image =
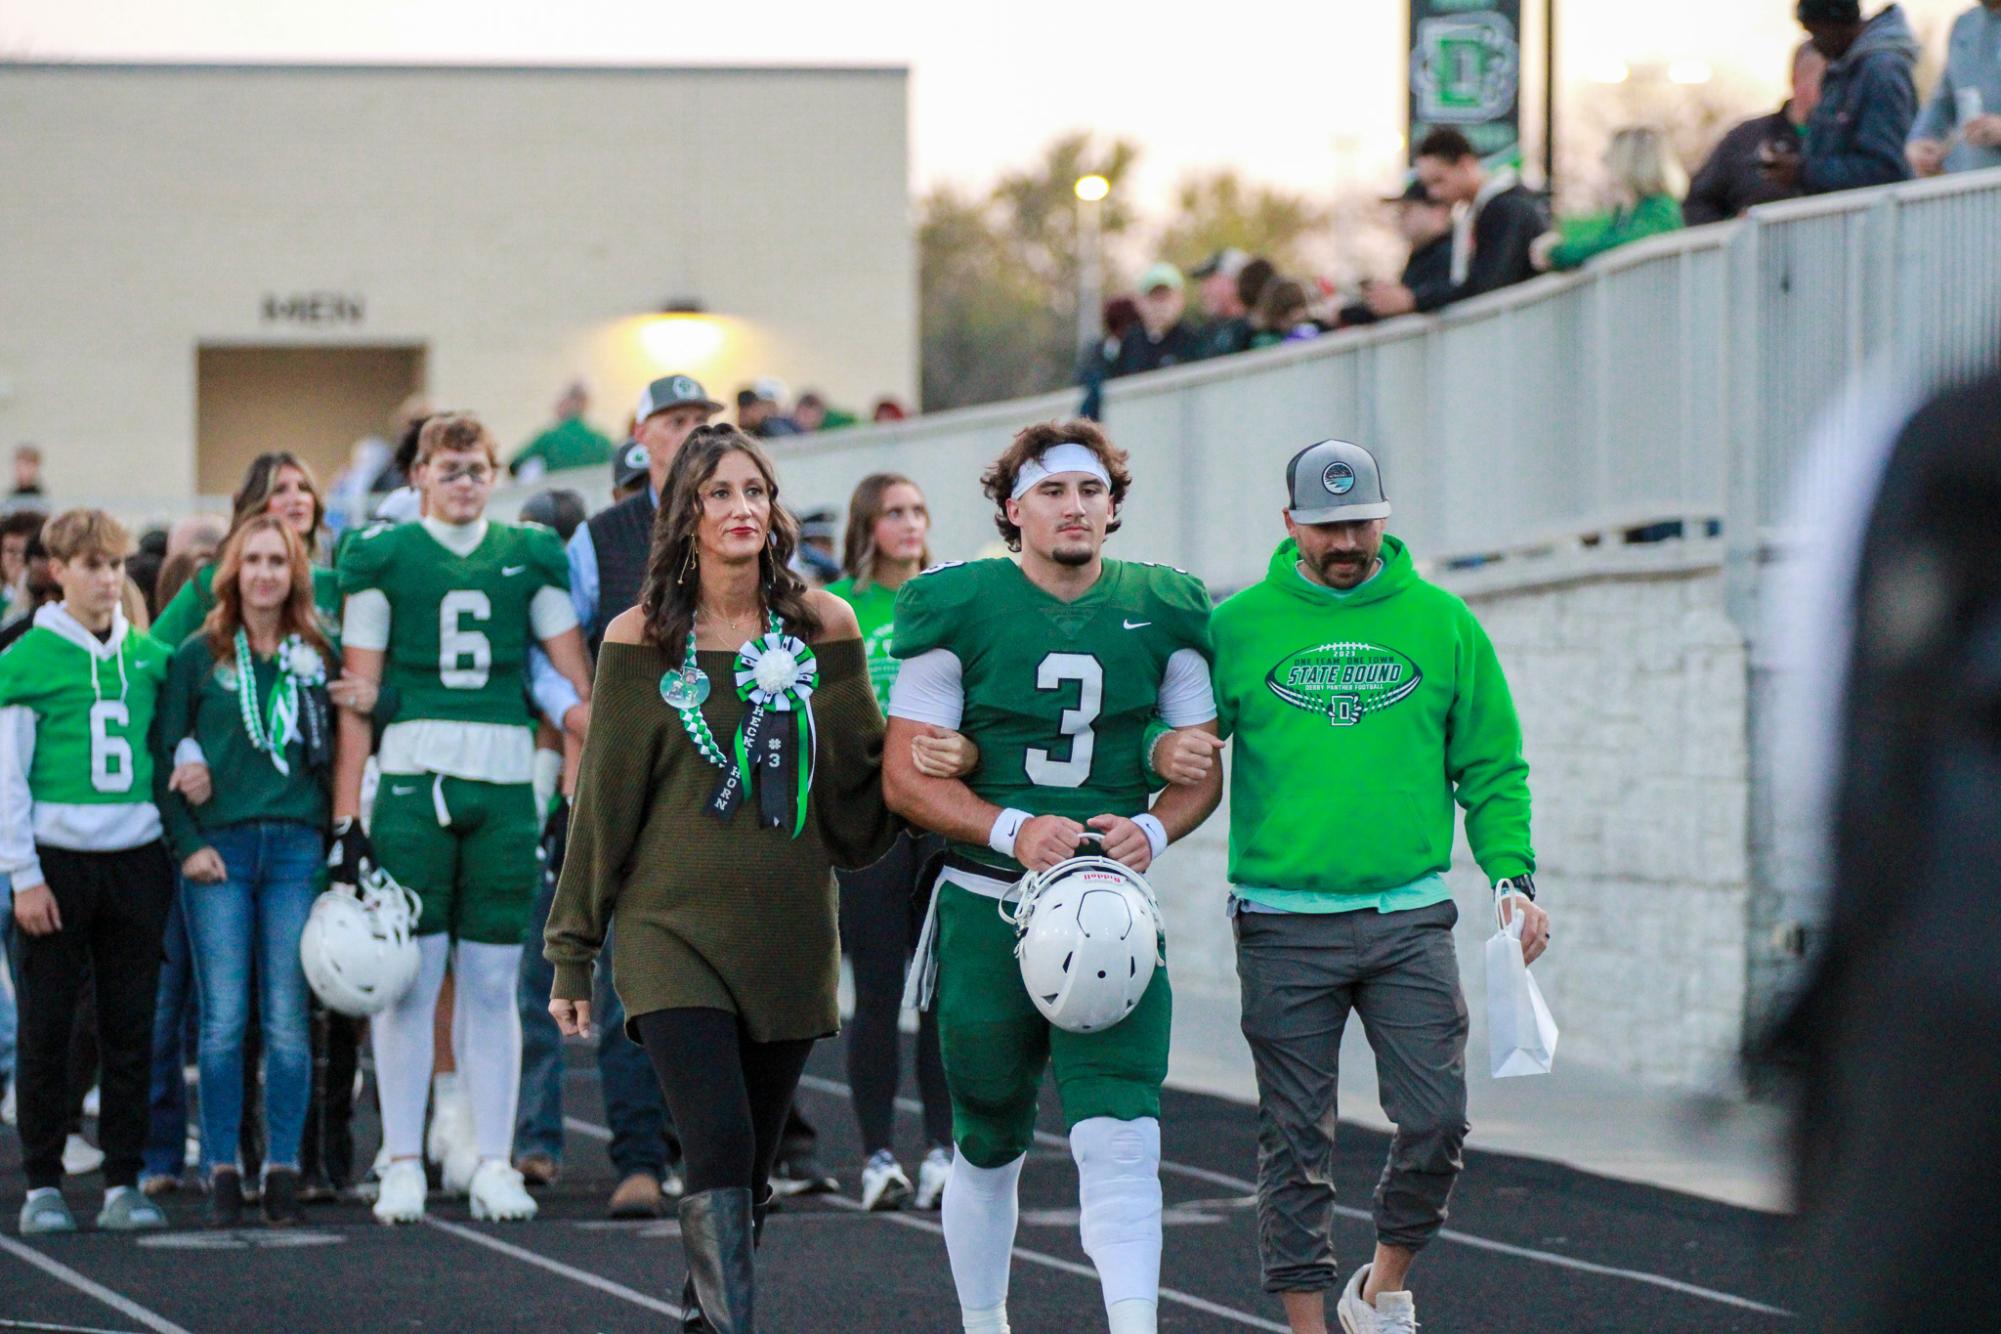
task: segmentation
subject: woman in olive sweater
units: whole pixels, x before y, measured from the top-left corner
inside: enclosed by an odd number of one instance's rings
[[[754,440],[727,426],[692,433],[671,471],[656,521],[643,602],[612,622],[601,654],[563,873],[547,924],[545,953],[555,967],[551,1011],[565,1035],[588,1029],[592,965],[609,930],[628,1030],[648,1050],[685,1152],[687,1193],[678,1207],[692,1299],[713,1329],[731,1334],[753,1329],[752,1236],[787,1110],[813,1042],[838,1030],[835,868],[869,865],[889,848],[896,829],[880,798],[882,728],[853,611],[835,596],[807,589],[788,567],[797,539],[769,461]]]
[[[274,514],[247,518],[224,543],[215,568],[214,605],[201,626],[174,654],[160,705],[158,745],[173,774],[161,809],[169,843],[182,870],[181,899],[200,1002],[202,1164],[211,1181],[210,1222],[231,1227],[241,1219],[243,1196],[237,1152],[243,1109],[244,1040],[254,977],[265,1056],[264,1111],[267,1139],[262,1198],[268,1222],[296,1222],[301,1133],[312,1082],[307,993],[299,940],[321,880],[329,813],[328,768],[332,746],[327,685],[336,652],[315,608],[310,559],[293,526]]]

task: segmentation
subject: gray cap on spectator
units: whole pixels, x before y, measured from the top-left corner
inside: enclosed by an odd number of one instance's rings
[[[613,489],[621,489],[648,475],[650,467],[650,456],[645,446],[636,441],[629,441],[615,453],[612,463]]]
[[[642,423],[657,413],[678,407],[690,405],[701,406],[711,413],[722,411],[723,405],[709,397],[701,384],[690,376],[677,374],[659,378],[651,382],[642,394],[635,410],[635,421]]]
[[[1309,446],[1293,456],[1287,467],[1287,483],[1290,503],[1289,516],[1294,522],[1311,524],[1364,521],[1387,518],[1392,511],[1383,489],[1378,463],[1372,453],[1361,446],[1338,440],[1326,440]]]

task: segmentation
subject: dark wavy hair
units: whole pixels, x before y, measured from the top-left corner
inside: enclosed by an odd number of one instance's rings
[[[1120,512],[1132,481],[1127,465],[1128,453],[1114,445],[1094,422],[1081,418],[1034,424],[1017,433],[1007,450],[982,475],[982,489],[996,505],[995,524],[1009,551],[1021,551],[1021,529],[1008,519],[1006,506],[1022,467],[1051,446],[1067,442],[1080,444],[1097,455],[1109,475],[1113,515],[1107,526],[1107,535],[1118,531],[1122,522]]]
[[[298,471],[314,501],[312,533],[303,537],[309,557],[314,552],[325,515],[325,502],[313,472],[305,462],[289,451],[271,451],[259,455],[251,462],[238,489],[232,498],[231,532],[237,530],[250,518],[267,512],[282,469],[289,467]]]
[[[677,651],[693,625],[700,586],[701,557],[697,547],[703,504],[701,492],[728,454],[743,453],[751,459],[764,479],[770,503],[769,537],[759,555],[761,595],[765,608],[776,613],[788,630],[810,641],[822,628],[805,583],[790,567],[800,539],[797,521],[780,503],[780,489],[773,464],[755,440],[734,426],[719,423],[697,427],[680,448],[662,488],[662,500],[655,517],[646,578],[640,602],[647,641]]]
[[[911,479],[900,474],[884,472],[867,475],[857,485],[851,497],[844,540],[843,568],[854,580],[857,591],[865,589],[875,582],[879,554],[874,537],[875,528],[884,511],[886,494],[895,486],[906,485],[917,491],[923,502],[923,491]],[[928,542],[921,551],[919,569],[932,564]]]

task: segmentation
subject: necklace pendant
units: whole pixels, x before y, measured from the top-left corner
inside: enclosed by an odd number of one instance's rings
[[[671,670],[662,675],[659,688],[662,698],[672,708],[679,710],[699,708],[711,694],[711,684],[706,674],[698,667],[691,664],[677,670]]]

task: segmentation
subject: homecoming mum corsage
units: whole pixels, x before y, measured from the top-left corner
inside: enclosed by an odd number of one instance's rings
[[[295,632],[282,642],[276,656],[278,672],[269,697],[261,711],[256,697],[252,655],[246,633],[239,628],[234,637],[239,704],[246,733],[254,750],[268,754],[280,775],[291,773],[285,750],[294,740],[306,739],[309,753],[326,741],[324,713],[314,707],[309,692],[326,684],[328,671],[322,655]]]
[[[750,706],[726,755],[701,715],[699,706],[710,694],[710,683],[696,663],[695,634],[689,633],[683,667],[664,674],[659,687],[663,698],[677,713],[700,754],[724,773],[707,805],[710,814],[727,821],[748,795],[756,794],[759,825],[768,828],[790,827],[793,838],[804,830],[816,750],[810,698],[820,679],[814,653],[799,637],[786,634],[777,615],[770,614],[765,634],[740,646],[733,671],[738,696]]]

